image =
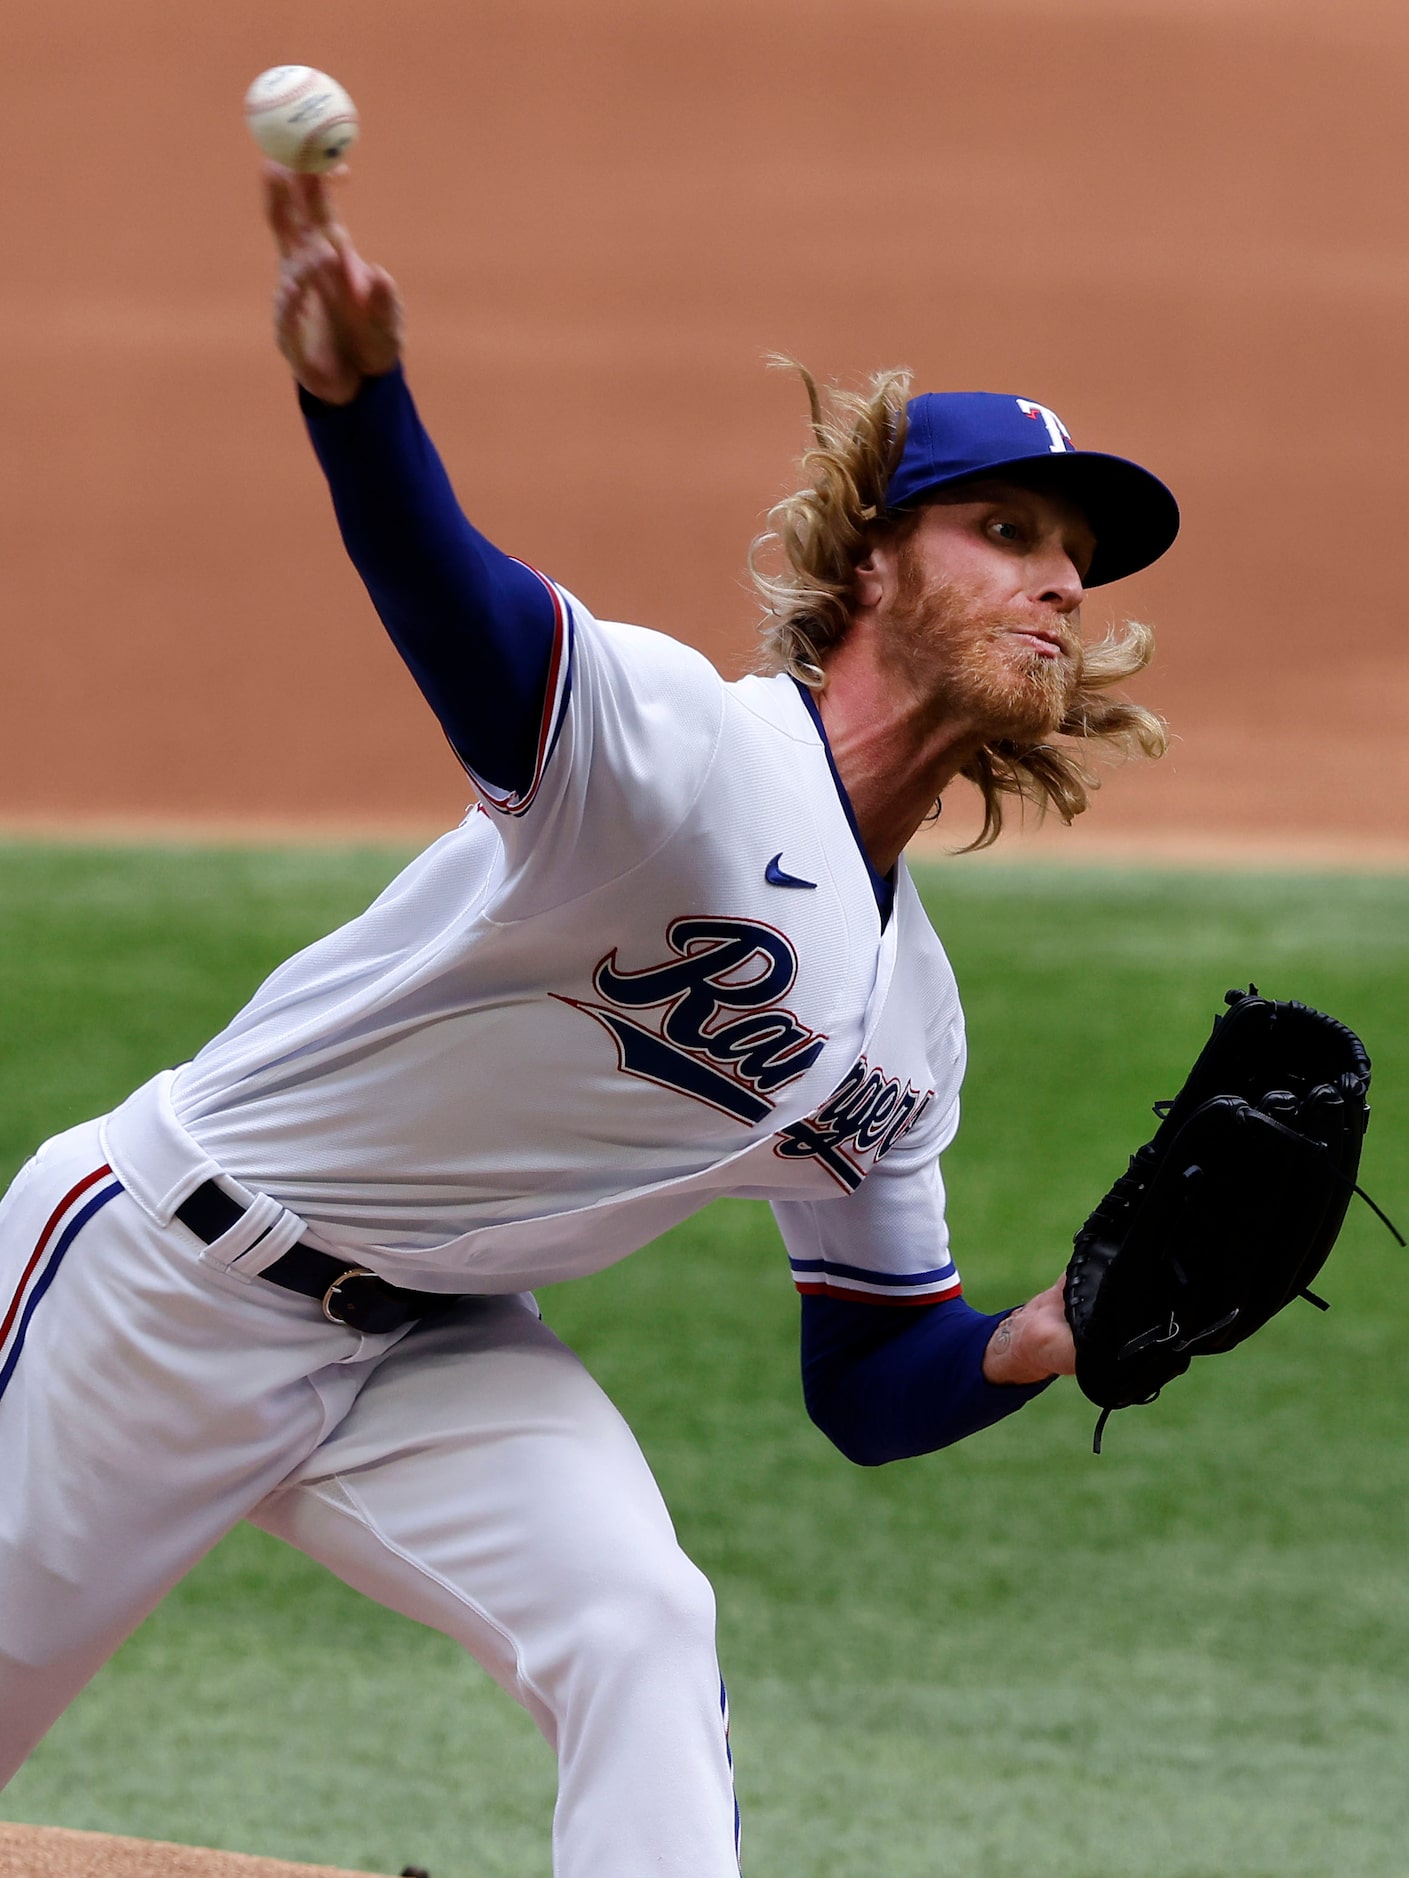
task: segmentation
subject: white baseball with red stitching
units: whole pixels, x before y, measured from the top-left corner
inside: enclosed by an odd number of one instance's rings
[[[244,103],[246,123],[255,142],[264,154],[292,169],[310,173],[324,172],[341,162],[360,134],[356,107],[343,87],[327,75],[307,66],[288,65],[271,68],[256,78],[247,91]]]

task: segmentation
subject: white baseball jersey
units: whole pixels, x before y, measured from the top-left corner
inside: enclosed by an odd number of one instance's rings
[[[882,925],[869,869],[816,719],[788,677],[725,683],[700,654],[656,632],[596,621],[557,588],[558,632],[533,784],[510,798],[481,783],[482,805],[409,866],[363,915],[280,966],[233,1022],[177,1074],[170,1095],[179,1123],[221,1169],[309,1222],[317,1239],[405,1285],[443,1291],[512,1292],[596,1270],[626,1255],[719,1194],[773,1201],[800,1289],[915,1303],[956,1293],[937,1158],[957,1127],[964,1030],[953,974],[902,865],[891,918]]]

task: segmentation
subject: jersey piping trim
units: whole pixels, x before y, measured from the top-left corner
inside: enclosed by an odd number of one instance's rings
[[[795,1286],[802,1295],[824,1295],[842,1298],[865,1298],[881,1304],[929,1304],[941,1298],[962,1294],[962,1280],[952,1261],[929,1271],[899,1275],[882,1273],[824,1259],[790,1258],[790,1264]]]
[[[565,899],[543,904],[536,909],[535,917],[546,913],[561,914],[565,908],[596,894],[608,886],[621,886],[644,873],[661,853],[673,842],[694,811],[708,785],[717,761],[726,721],[723,697],[729,690],[714,672],[721,696],[721,706],[715,721],[712,741],[708,757],[701,765],[698,783],[679,815],[661,834],[655,845],[644,853],[630,855],[618,873],[590,882]],[[569,659],[575,664],[577,634],[581,630],[577,616],[569,607],[570,642]],[[563,702],[565,707],[571,692],[572,674],[569,670]],[[495,920],[488,914],[492,923],[502,928],[518,921]],[[550,759],[559,735],[556,730],[547,755]],[[566,720],[565,709],[559,718],[559,731]],[[694,653],[695,657],[708,666],[702,654]],[[676,640],[677,648],[692,650]]]
[[[124,1188],[116,1179],[92,1196],[89,1191],[99,1182],[111,1177],[112,1170],[106,1163],[87,1176],[66,1194],[51,1214],[24,1269],[0,1327],[0,1396],[4,1393],[21,1354],[34,1311],[53,1280],[64,1257],[83,1226]]]
[[[726,1762],[730,1776],[730,1790],[733,1803],[734,1837],[734,1853],[737,1865],[741,1855],[741,1813],[738,1799],[731,1742],[730,1712],[726,1686],[721,1676],[720,1687],[720,1704]]]
[[[837,767],[823,720],[813,692],[794,677],[792,681],[818,733],[841,805],[860,857],[866,870],[883,928],[889,921],[893,911],[895,894],[894,883],[878,872],[864,846],[852,802]]]
[[[525,813],[534,800],[560,736],[571,691],[572,655],[574,628],[571,613],[558,587],[528,563],[518,562],[543,583],[554,608],[554,636],[544,694],[544,703],[532,778],[525,791],[499,791],[479,776],[468,764],[463,765],[484,801],[497,812],[515,816]]]

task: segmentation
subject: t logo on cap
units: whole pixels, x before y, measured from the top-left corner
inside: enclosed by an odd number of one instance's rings
[[[1049,449],[1051,453],[1066,452],[1074,447],[1068,431],[1054,411],[1042,404],[1020,398],[1016,402],[1025,415],[1033,419],[1039,419],[1044,423],[1050,440]]]

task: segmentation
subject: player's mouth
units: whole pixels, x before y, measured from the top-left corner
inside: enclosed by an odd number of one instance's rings
[[[1043,629],[1035,628],[1008,628],[1006,633],[1043,659],[1054,660],[1067,655],[1066,643],[1059,634]]]

